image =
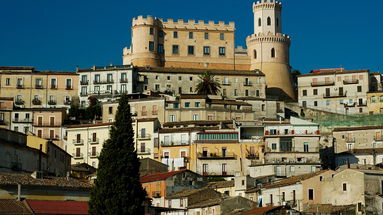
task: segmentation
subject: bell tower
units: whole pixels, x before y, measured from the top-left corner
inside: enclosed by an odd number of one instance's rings
[[[295,93],[292,84],[290,70],[289,56],[290,38],[288,35],[282,34],[282,3],[275,0],[261,0],[253,4],[254,22],[254,34],[247,37],[246,41],[248,49],[248,54],[251,59],[251,70],[259,69],[266,75],[267,93],[272,95],[276,95],[284,99],[286,98],[295,99]]]

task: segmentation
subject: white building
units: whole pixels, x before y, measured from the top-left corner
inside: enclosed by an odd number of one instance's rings
[[[77,72],[80,76],[80,84],[79,88],[80,102],[80,106],[84,107],[88,105],[88,96],[94,96],[101,101],[108,101],[108,100],[119,96],[124,93],[128,94],[135,93],[136,86],[135,83],[135,76],[133,73],[133,67],[129,65],[125,65],[123,66],[118,66],[94,67],[86,69],[77,69]]]

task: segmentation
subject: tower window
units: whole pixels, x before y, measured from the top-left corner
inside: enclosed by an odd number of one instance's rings
[[[262,24],[261,18],[259,18],[258,21],[258,26],[261,26]]]
[[[271,50],[271,57],[274,58],[275,58],[275,49],[273,47]]]
[[[271,24],[271,18],[269,16],[267,19],[267,25],[270,26]]]
[[[175,31],[173,33],[173,38],[178,38],[178,33],[179,32]]]
[[[193,32],[189,32],[189,39],[193,39]]]
[[[279,18],[277,18],[276,21],[276,26],[279,27]]]
[[[149,44],[149,51],[154,51],[154,42],[150,41]]]
[[[254,59],[257,59],[257,51],[255,50],[253,51],[254,55]]]
[[[150,28],[150,33],[149,31],[150,35],[152,35],[154,34],[154,28]]]

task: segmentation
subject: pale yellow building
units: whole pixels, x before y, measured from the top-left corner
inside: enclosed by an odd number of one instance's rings
[[[13,104],[13,98],[9,97],[10,98],[0,98],[0,128],[11,129],[12,116]]]
[[[367,102],[368,110],[369,114],[382,114],[383,112],[383,92],[381,91],[379,92],[368,92],[367,95]]]
[[[71,72],[43,71],[38,71],[31,67],[0,67],[0,79],[1,77],[0,97],[10,97],[14,98],[15,105],[19,107],[31,108],[54,107],[65,107],[69,108],[73,102],[78,102],[78,87],[79,85],[78,74]]]

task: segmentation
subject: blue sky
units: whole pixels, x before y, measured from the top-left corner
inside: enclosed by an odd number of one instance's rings
[[[236,21],[236,45],[245,45],[245,37],[253,32],[252,0],[196,0],[192,1],[168,0],[147,0],[143,1],[121,0],[0,0],[0,66],[34,66],[40,70],[55,70],[74,71],[77,64],[81,68],[87,68],[94,65],[103,66],[112,63],[116,65],[122,64],[122,48],[130,44],[130,36],[131,18],[140,15],[151,15],[162,18],[226,21]],[[348,69],[359,69],[366,68],[376,72],[379,68],[383,69],[383,44],[381,40],[383,33],[383,1],[377,0],[362,1],[358,0],[284,0],[283,19],[283,32],[292,36],[291,57],[291,66],[305,73],[313,69],[338,67],[342,66]]]

